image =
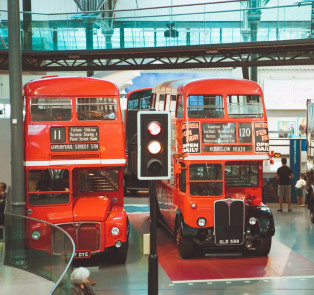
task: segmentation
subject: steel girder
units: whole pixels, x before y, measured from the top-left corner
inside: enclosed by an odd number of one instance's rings
[[[250,67],[296,65],[314,65],[314,39],[307,39],[305,40],[279,41],[248,43],[241,43],[197,46],[126,49],[95,50],[85,51],[22,51],[22,67],[23,71],[74,71],[135,70],[173,69],[194,68],[214,68],[239,67],[246,68]],[[0,70],[8,70],[8,50],[0,50]]]

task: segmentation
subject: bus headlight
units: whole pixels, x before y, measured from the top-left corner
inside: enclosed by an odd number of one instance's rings
[[[197,221],[198,226],[203,227],[206,225],[206,219],[201,217],[201,219],[200,217]]]
[[[32,237],[34,240],[38,240],[40,236],[40,233],[37,231],[33,231],[32,236]]]
[[[120,234],[120,229],[117,227],[115,226],[111,228],[111,234],[114,236],[116,236]]]
[[[254,217],[251,217],[249,220],[249,224],[251,225],[255,225],[257,221],[258,220]]]

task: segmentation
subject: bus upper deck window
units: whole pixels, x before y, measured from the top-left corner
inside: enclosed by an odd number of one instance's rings
[[[31,103],[30,107],[31,113],[31,120],[36,122],[37,121],[70,121],[72,116],[72,106],[71,99],[59,98],[41,98],[37,99],[32,99],[30,103]]]
[[[170,102],[170,112],[172,117],[175,117],[176,111],[176,97],[175,95],[171,95]]]
[[[164,105],[165,95],[161,94],[159,98],[159,101],[158,110],[162,111],[160,110],[164,110]]]
[[[253,95],[231,95],[227,97],[228,107],[228,114],[230,118],[259,118],[263,117],[263,108],[262,104],[261,97]]]
[[[115,98],[77,98],[77,118],[82,121],[89,120],[115,120],[116,116],[117,102]]]
[[[184,114],[184,99],[182,95],[178,95],[177,106],[177,118],[183,118]]]
[[[224,115],[223,97],[219,95],[213,96],[194,95],[190,95],[188,98],[188,116],[191,118],[222,118]]]

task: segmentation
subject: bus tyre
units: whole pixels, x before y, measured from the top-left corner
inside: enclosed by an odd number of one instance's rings
[[[120,248],[113,248],[113,260],[115,264],[125,264],[127,257],[129,242],[127,241],[125,242],[124,242]]]
[[[180,256],[184,259],[188,259],[193,257],[194,255],[194,247],[193,240],[190,238],[184,236],[182,232],[182,224],[176,227],[176,240],[178,249]]]
[[[254,243],[255,249],[255,254],[259,256],[266,256],[269,254],[271,247],[272,239],[271,235],[270,237],[264,237],[256,238],[256,239]]]

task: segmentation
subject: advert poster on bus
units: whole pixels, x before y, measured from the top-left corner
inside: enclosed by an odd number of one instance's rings
[[[203,123],[202,126],[203,143],[207,144],[220,143],[235,143],[236,141],[236,128],[234,123]]]
[[[255,151],[258,152],[269,152],[269,140],[268,127],[268,123],[266,122],[254,122],[255,138]]]
[[[182,135],[183,151],[185,153],[200,153],[200,132],[199,127],[200,129],[200,123],[198,122],[184,122],[186,123],[182,123],[182,131],[183,137]]]

